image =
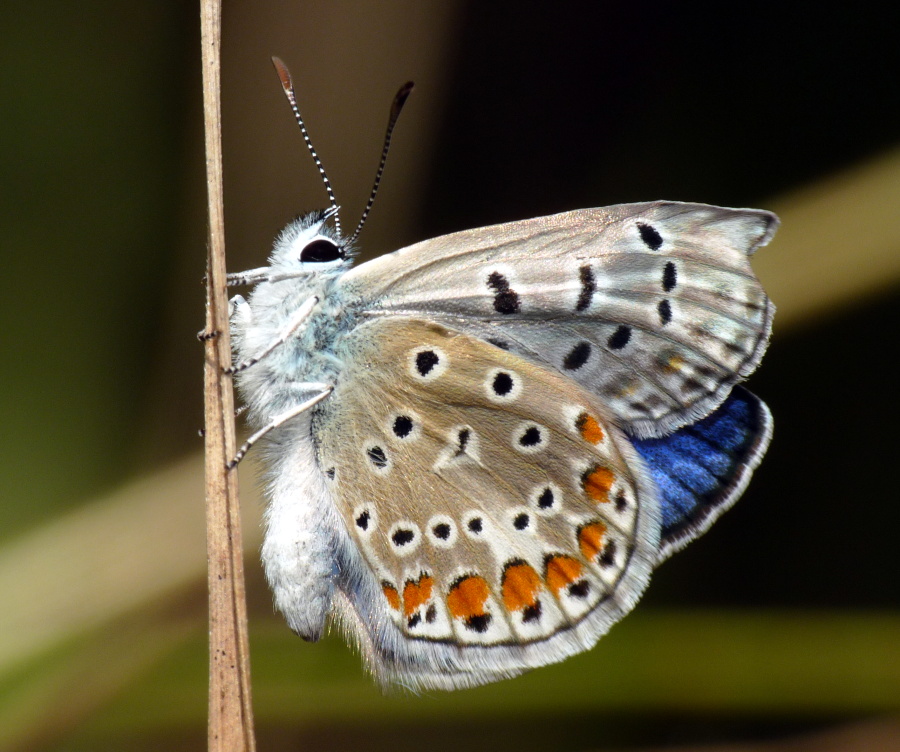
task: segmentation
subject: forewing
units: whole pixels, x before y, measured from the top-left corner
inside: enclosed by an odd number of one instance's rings
[[[640,437],[662,436],[708,413],[724,400],[733,385],[754,370],[766,348],[774,309],[749,266],[749,255],[769,241],[779,222],[769,212],[667,202],[656,202],[583,210],[452,234],[417,244],[352,269],[340,283],[367,317],[399,314],[425,317],[478,336],[567,375],[601,398],[625,430]]]
[[[644,588],[657,555],[660,531],[658,499],[640,458],[594,396],[561,375],[467,335],[428,321],[393,318],[374,320],[355,329],[338,351],[348,356],[334,393],[313,419],[319,464],[352,541],[340,585],[356,612],[347,619],[363,644],[370,646],[376,672],[421,686],[468,686],[555,661],[587,648],[632,606]],[[363,565],[351,560],[360,551]],[[458,645],[479,646],[462,652]]]

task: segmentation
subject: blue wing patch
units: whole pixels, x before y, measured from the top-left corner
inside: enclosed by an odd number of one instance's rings
[[[683,427],[667,437],[643,440],[632,438],[632,442],[645,461],[661,494],[662,536],[658,561],[662,561],[700,535],[739,498],[769,444],[772,431],[771,413],[763,402],[742,387],[735,387],[730,395],[718,409],[697,423]]]

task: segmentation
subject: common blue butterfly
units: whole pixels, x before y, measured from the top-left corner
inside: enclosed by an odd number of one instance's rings
[[[329,192],[331,210],[303,215],[282,230],[266,267],[231,276],[230,283],[255,285],[248,301],[234,297],[231,318],[240,388],[259,431],[248,444],[265,433],[269,499],[262,556],[277,606],[297,634],[316,641],[330,616],[358,644],[368,667],[381,683],[447,689],[485,684],[587,650],[637,603],[656,565],[700,534],[739,497],[769,443],[772,421],[765,404],[736,384],[756,369],[766,347],[774,309],[749,266],[749,256],[772,238],[779,222],[771,212],[662,201],[574,211],[433,238],[352,268],[352,243],[341,234],[334,196],[299,116],[288,71],[274,60],[286,93]],[[395,99],[376,187],[394,124],[410,85]]]

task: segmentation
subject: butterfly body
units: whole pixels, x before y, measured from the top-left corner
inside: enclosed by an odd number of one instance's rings
[[[763,403],[736,385],[758,365],[768,339],[773,309],[749,266],[748,257],[773,235],[778,220],[770,213],[665,201],[579,211],[438,237],[352,268],[347,247],[322,214],[304,216],[285,229],[266,268],[247,273],[241,280],[257,285],[248,302],[236,298],[232,320],[238,360],[255,364],[241,373],[239,385],[256,424],[273,427],[268,440],[269,502],[263,560],[278,605],[293,629],[308,639],[317,639],[331,616],[359,646],[376,678],[417,688],[455,688],[491,682],[587,649],[637,602],[656,564],[701,533],[738,498],[768,444],[772,421]]]

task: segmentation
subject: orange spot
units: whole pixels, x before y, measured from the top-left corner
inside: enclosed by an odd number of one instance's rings
[[[578,418],[576,422],[576,426],[584,440],[595,445],[599,443],[603,440],[604,436],[603,430],[596,419],[588,413],[582,413]]]
[[[602,539],[607,529],[605,525],[598,521],[582,527],[578,534],[578,539],[581,552],[584,557],[592,562],[603,547]]]
[[[419,607],[425,604],[431,599],[433,586],[433,578],[423,573],[419,577],[418,582],[408,581],[405,583],[403,591],[404,614],[408,617],[415,613]]]
[[[609,501],[608,493],[615,478],[613,472],[607,468],[599,466],[595,466],[582,475],[582,481],[584,492],[597,503],[605,503]]]
[[[489,596],[489,586],[483,578],[475,576],[469,576],[458,581],[451,589],[447,597],[447,604],[451,614],[455,617],[465,620],[486,614],[484,606]]]
[[[667,361],[662,368],[666,373],[673,374],[677,373],[682,369],[685,364],[684,359],[678,355],[672,355]]]
[[[400,611],[400,598],[397,589],[388,583],[382,582],[382,588],[383,592],[391,608]]]
[[[546,581],[548,586],[556,593],[580,578],[583,569],[581,564],[573,558],[566,556],[559,555],[548,558],[546,565]]]
[[[503,603],[509,611],[518,611],[530,606],[534,606],[537,601],[537,595],[541,586],[541,581],[536,571],[530,566],[523,562],[518,562],[507,567],[503,576],[502,589]]]

